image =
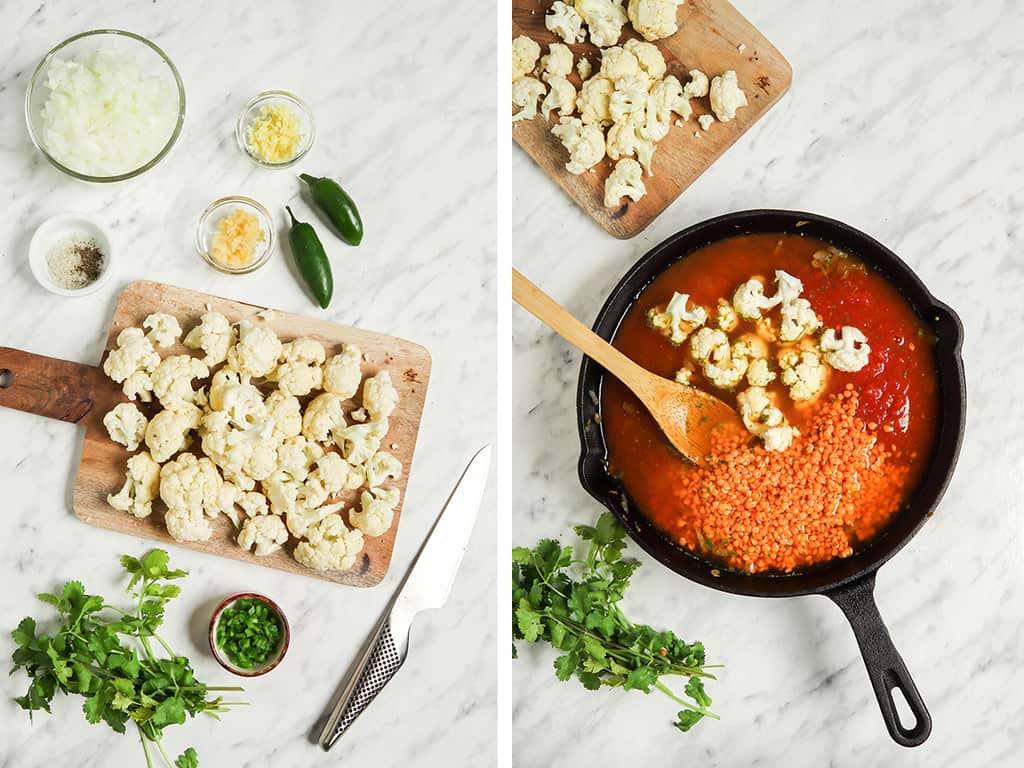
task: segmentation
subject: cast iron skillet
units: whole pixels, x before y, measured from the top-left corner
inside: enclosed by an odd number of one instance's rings
[[[717,590],[756,597],[787,597],[814,594],[826,595],[842,609],[853,629],[884,719],[892,739],[904,746],[918,746],[928,738],[932,726],[929,713],[877,609],[873,595],[876,570],[905,545],[933,511],[951,478],[958,456],[966,417],[966,392],[961,350],[963,327],[953,310],[933,297],[912,270],[891,251],[867,235],[840,222],[810,213],[773,210],[755,210],[727,214],[688,228],[667,239],[642,257],[616,285],[597,317],[593,330],[609,341],[641,292],[665,269],[698,248],[730,236],[751,233],[797,233],[823,240],[851,253],[879,271],[902,293],[938,337],[935,354],[940,386],[940,423],[931,464],[910,503],[863,549],[846,558],[791,575],[747,575],[721,570],[668,539],[643,516],[621,485],[607,470],[605,438],[599,415],[604,370],[588,358],[582,360],[577,397],[577,406],[582,452],[578,470],[583,487],[617,516],[633,539],[654,558],[686,578]],[[895,709],[892,690],[899,688],[917,720],[910,726],[902,724]]]

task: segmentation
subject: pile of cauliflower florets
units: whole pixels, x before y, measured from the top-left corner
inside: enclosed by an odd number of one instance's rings
[[[735,390],[745,383],[748,387],[736,395],[746,430],[760,439],[767,450],[783,451],[800,432],[789,424],[766,387],[778,378],[794,403],[807,403],[818,397],[824,389],[829,369],[854,373],[867,365],[871,351],[864,334],[855,327],[843,326],[838,335],[834,329],[826,329],[814,340],[822,324],[807,298],[800,298],[804,286],[799,279],[781,270],[775,272],[776,292],[772,297],[766,296],[764,279],[755,276],[739,285],[730,299],[720,298],[713,310],[691,303],[688,294],[675,293],[665,307],[652,307],[647,314],[648,324],[676,346],[688,341],[692,362],[677,371],[676,381],[689,385],[697,367],[710,385],[723,390]],[[739,332],[741,320],[753,325],[753,329]],[[778,307],[776,317],[769,313]]]
[[[118,403],[102,420],[111,438],[131,451],[123,488],[107,498],[110,505],[142,519],[151,515],[157,498],[165,504],[164,520],[168,533],[178,541],[205,541],[212,536],[211,521],[223,513],[237,529],[237,544],[261,557],[270,554],[295,537],[294,558],[303,565],[321,571],[350,569],[363,548],[364,536],[377,537],[389,530],[401,493],[384,485],[402,475],[402,462],[381,447],[399,398],[386,369],[363,380],[361,351],[351,343],[329,358],[321,342],[303,337],[283,344],[267,322],[243,320],[234,325],[221,313],[208,311],[183,339],[185,346],[203,355],[177,354],[162,357],[158,350],[176,345],[183,333],[176,317],[152,313],[141,326],[122,329],[102,368],[130,400],[152,405],[150,418],[133,402]],[[331,502],[332,495],[364,488],[359,503],[343,519],[344,502]],[[345,403],[361,392],[358,409],[346,409]]]
[[[672,125],[681,126],[694,114],[689,100],[709,96],[712,113],[697,117],[701,130],[707,130],[716,119],[725,123],[735,117],[737,110],[748,103],[732,69],[710,80],[700,69],[689,70],[690,81],[684,86],[675,76],[666,74],[667,66],[661,51],[651,42],[676,34],[677,0],[629,0],[627,8],[624,0],[576,0],[570,3],[555,1],[545,19],[546,27],[567,43],[584,42],[588,30],[592,43],[600,49],[600,67],[595,73],[589,60],[581,56],[575,67],[582,83],[579,93],[569,80],[574,62],[572,51],[563,43],[551,43],[548,54],[542,57],[539,43],[526,36],[517,36],[512,43],[512,101],[519,109],[512,121],[529,120],[541,115],[546,122],[553,111],[558,111],[558,122],[550,129],[570,154],[565,170],[578,175],[596,166],[606,155],[617,162],[604,183],[604,206],[617,207],[624,196],[637,201],[647,193],[642,174],[653,176],[652,161],[657,142],[669,134]],[[620,47],[618,43],[627,20],[645,40],[629,39]]]

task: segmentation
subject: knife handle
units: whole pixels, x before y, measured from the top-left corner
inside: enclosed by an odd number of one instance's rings
[[[378,627],[367,643],[363,652],[353,667],[348,681],[321,732],[319,742],[324,751],[329,750],[345,732],[351,724],[366,708],[400,668],[404,660],[395,643],[390,626],[390,621],[386,618]]]

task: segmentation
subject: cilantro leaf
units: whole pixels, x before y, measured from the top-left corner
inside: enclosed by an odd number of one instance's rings
[[[175,761],[175,768],[199,768],[198,756],[195,749],[189,746]]]

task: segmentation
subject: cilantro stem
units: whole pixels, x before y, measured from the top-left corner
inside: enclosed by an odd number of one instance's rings
[[[146,760],[147,768],[153,768],[152,760],[146,743],[146,739],[142,727],[137,724],[137,728],[144,753],[145,758]]]
[[[656,688],[687,709],[698,712],[713,719],[720,720],[720,716],[705,708],[695,705],[690,701],[681,698],[674,693],[669,687],[659,681],[654,684]]]
[[[174,768],[172,761],[166,753],[162,745],[162,741],[160,739],[156,739],[155,742],[160,753],[168,767],[169,768]]]

